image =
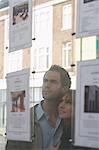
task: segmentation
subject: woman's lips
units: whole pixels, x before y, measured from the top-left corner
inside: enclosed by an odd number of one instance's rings
[[[59,113],[67,113],[67,112],[63,110],[59,110]]]

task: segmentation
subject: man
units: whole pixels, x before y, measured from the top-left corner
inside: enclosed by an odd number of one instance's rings
[[[58,106],[63,97],[69,89],[71,84],[71,80],[67,71],[61,67],[57,65],[52,65],[50,69],[46,72],[43,78],[42,94],[44,99],[41,103],[35,106],[33,111],[33,107],[31,110],[31,131],[33,127],[34,129],[34,131],[33,135],[32,140],[31,142],[13,141],[8,141],[6,147],[7,150],[49,150],[56,149],[60,142],[62,134],[62,125],[61,120],[58,114]],[[34,124],[33,121],[33,113],[34,115]]]

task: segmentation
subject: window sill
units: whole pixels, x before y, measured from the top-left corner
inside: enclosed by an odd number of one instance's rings
[[[66,31],[73,29],[71,28],[61,28],[61,31],[68,30]]]

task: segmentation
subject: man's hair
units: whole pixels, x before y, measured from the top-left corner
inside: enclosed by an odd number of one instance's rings
[[[50,71],[55,71],[59,73],[61,78],[61,82],[63,86],[67,86],[69,89],[71,86],[71,79],[68,73],[65,69],[58,65],[52,65],[47,72]],[[45,72],[45,74],[46,74],[46,73]]]

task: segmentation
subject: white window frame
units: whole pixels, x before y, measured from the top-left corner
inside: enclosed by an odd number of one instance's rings
[[[49,68],[50,64],[50,52],[49,47],[40,47],[42,48],[34,49],[33,55],[33,59],[32,57],[33,61],[33,67],[34,65],[33,69],[37,71],[43,71]]]
[[[71,68],[72,58],[72,42],[66,42],[62,44],[62,66],[65,68]],[[71,54],[71,57],[69,57],[69,54]],[[70,62],[70,63],[69,64],[69,62]]]
[[[49,68],[49,67],[52,63],[52,37],[53,15],[53,7],[51,6],[48,7],[39,9],[37,9],[32,13],[35,13],[35,17],[34,15],[33,20],[35,19],[33,29],[33,36],[35,36],[36,40],[32,42],[33,47],[31,49],[31,69],[39,72],[40,71],[44,71]]]
[[[41,101],[42,99],[42,88],[40,87],[33,87],[33,91],[34,95],[33,94],[34,103],[37,103]]]
[[[63,6],[62,20],[62,30],[67,30],[72,28],[72,4],[67,4]]]
[[[22,62],[23,56],[23,52],[24,51],[20,50],[14,52],[10,52],[9,54],[9,16],[6,16],[5,21],[5,28],[4,32],[5,30],[4,35],[5,38],[4,41],[5,48],[4,53],[4,79],[6,77],[6,73],[11,73],[9,72],[17,71],[22,69]],[[7,50],[6,48],[7,46]]]
[[[6,60],[7,60],[6,64],[7,62],[6,67],[6,73],[14,72],[15,71],[22,70],[22,60],[23,56],[22,58],[23,53],[22,50],[17,50],[19,51],[15,51],[10,53],[7,51],[7,55]]]

